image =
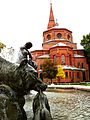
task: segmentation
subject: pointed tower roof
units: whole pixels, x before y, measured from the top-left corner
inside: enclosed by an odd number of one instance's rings
[[[49,20],[48,24],[47,29],[49,29],[55,26],[56,24],[55,23],[53,11],[52,7],[52,3],[50,3],[50,11]]]

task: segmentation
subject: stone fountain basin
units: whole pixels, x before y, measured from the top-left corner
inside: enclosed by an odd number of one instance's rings
[[[47,96],[51,110],[51,115],[52,113],[53,120],[89,120],[90,118],[90,92],[77,90],[75,89],[59,89],[58,93],[57,91],[53,92],[44,92]],[[27,114],[28,120],[30,120],[30,116],[33,116],[32,109],[32,101],[36,93],[34,90],[31,95],[25,96],[26,100],[26,104],[25,104],[24,108]],[[32,120],[32,117],[31,118]]]

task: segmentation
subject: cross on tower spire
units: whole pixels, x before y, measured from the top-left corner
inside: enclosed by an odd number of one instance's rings
[[[52,0],[50,0],[50,4],[52,4]]]

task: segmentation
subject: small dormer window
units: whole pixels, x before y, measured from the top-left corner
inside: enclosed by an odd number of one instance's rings
[[[51,35],[49,33],[47,36],[48,41],[49,40],[51,39]]]
[[[61,33],[58,33],[57,36],[59,39],[63,36],[62,35]]]

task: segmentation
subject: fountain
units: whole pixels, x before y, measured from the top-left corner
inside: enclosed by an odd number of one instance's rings
[[[7,48],[3,48],[1,51],[0,56],[10,62],[15,63],[16,63],[18,58],[18,54],[19,48],[17,47],[18,48],[9,47],[5,47]]]
[[[49,119],[49,118],[46,120],[50,120],[53,118],[53,120],[89,120],[90,118],[90,92],[81,91],[77,90],[69,89],[71,90],[62,90],[62,88],[60,92],[49,92],[45,91],[47,86],[35,76],[32,72],[32,71],[26,62],[24,61],[19,65],[10,62],[0,57],[0,120],[32,120],[34,116],[33,113],[35,114],[37,113],[33,110],[35,106],[32,106],[32,102],[34,105],[35,101],[35,97],[39,99],[38,95],[39,93],[37,91],[43,90],[47,100],[44,101],[47,101],[48,99],[47,108],[44,104],[45,109],[49,115],[47,117],[50,115],[52,118]],[[44,99],[43,95],[40,96]],[[31,90],[30,94],[28,94],[30,90]],[[50,112],[47,111],[51,111],[51,116],[50,113]],[[32,91],[32,89],[35,90],[35,91]],[[9,58],[14,58],[12,57],[11,57]],[[40,100],[36,101],[39,102],[39,101]],[[51,110],[48,109],[51,108]]]
[[[90,92],[83,91],[71,89],[61,89],[60,92],[52,92],[54,91],[50,92],[46,91],[43,93],[46,94],[51,109],[51,113],[53,120],[89,120],[90,118]],[[26,110],[28,120],[30,120],[32,115],[33,115],[32,109],[33,109],[32,103],[33,99],[37,93],[33,92],[32,93],[32,97],[29,97],[29,95],[26,99],[26,102],[24,106],[25,112]]]
[[[25,103],[25,99],[24,96],[28,94],[30,90],[34,90],[38,92],[41,91],[45,91],[47,87],[47,85],[37,78],[34,72],[28,64],[26,60],[23,60],[20,64],[16,64],[8,61],[1,57],[0,58],[0,120],[27,120],[26,112],[25,111],[23,107]]]
[[[33,100],[33,111],[34,115],[33,120],[52,120],[51,111],[50,113],[50,108],[47,97],[44,93],[40,91],[40,92],[37,93]]]

